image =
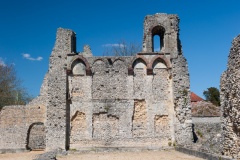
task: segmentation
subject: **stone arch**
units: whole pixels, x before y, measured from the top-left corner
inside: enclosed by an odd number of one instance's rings
[[[46,147],[46,136],[44,123],[40,122],[35,122],[37,123],[32,123],[29,127],[27,132],[26,149],[31,150],[37,150],[42,149],[43,151]]]
[[[75,75],[81,75],[82,76],[86,75],[86,67],[85,63],[81,60],[80,59],[76,59],[72,64],[71,66],[72,74]]]
[[[169,100],[170,94],[169,96],[170,84],[169,73],[170,73],[168,69],[171,67],[170,64],[170,63],[167,58],[166,59],[164,55],[155,55],[157,56],[153,57],[150,63],[150,64],[152,68],[153,76],[154,74],[152,81],[152,91],[154,99],[155,100],[164,103]],[[158,93],[161,92],[161,94]]]
[[[108,64],[107,59],[102,58],[98,58],[94,60],[92,64],[92,66],[99,61],[102,61],[104,64],[105,66],[107,62]]]
[[[162,61],[167,67],[168,69],[171,68],[171,64],[167,58],[162,55],[157,55],[153,57],[149,65],[151,66],[149,67],[153,69],[154,67],[154,63],[158,60]]]
[[[92,70],[93,74],[99,74],[104,73],[105,67],[106,67],[106,63],[104,59],[100,58],[96,59],[95,59],[92,65]]]
[[[147,70],[148,70],[150,66],[149,67],[149,62],[148,61],[144,56],[138,55],[131,61],[131,63],[128,69],[128,75],[134,75],[134,67],[136,63],[136,62],[140,60],[141,61],[147,66]]]
[[[153,64],[153,70],[156,69],[167,69],[167,67],[163,60],[161,59],[156,59]]]
[[[147,65],[143,59],[139,58],[135,60],[133,64],[133,69],[138,68],[142,68],[147,69]]]
[[[154,52],[154,36],[158,36],[160,40],[160,42],[159,47],[161,52],[164,47],[164,41],[165,29],[164,27],[160,25],[157,25],[153,27],[149,30],[151,30],[152,38],[152,52]]]
[[[146,75],[147,68],[147,64],[146,63],[143,59],[139,58],[137,59],[133,62],[133,67],[132,65],[133,69],[134,75],[141,74],[142,75]]]
[[[83,55],[78,55],[77,57],[73,58],[73,59],[70,63],[70,65],[71,71],[68,71],[68,73],[73,73],[73,68],[75,64],[76,66],[76,63],[83,63],[81,64],[85,65],[85,69],[84,70],[86,71],[86,75],[88,75],[88,76],[92,74],[89,63],[88,63],[87,59],[82,56]]]
[[[125,65],[125,61],[121,58],[117,58],[113,60],[113,64],[117,61],[122,61]]]
[[[130,68],[134,68],[134,62],[135,64],[137,60],[141,60],[146,64],[147,68],[151,67],[149,66],[149,62],[145,57],[141,55],[137,55],[132,61],[131,66]]]
[[[120,59],[115,59],[113,62],[113,66],[116,73],[122,72],[126,72],[127,70],[127,65],[126,65],[124,60]]]

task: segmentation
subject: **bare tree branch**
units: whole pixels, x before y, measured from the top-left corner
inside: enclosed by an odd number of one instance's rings
[[[141,51],[141,44],[137,43],[127,43],[126,41],[122,40],[123,41],[119,41],[119,43],[114,44],[110,44],[102,45],[106,48],[105,49],[103,53],[103,56],[132,56],[136,54]]]

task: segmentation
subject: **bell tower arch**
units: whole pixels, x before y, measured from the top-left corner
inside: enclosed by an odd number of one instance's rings
[[[144,24],[143,45],[143,52],[148,53],[154,52],[154,36],[155,36],[159,37],[160,41],[160,48],[160,52],[165,53],[170,53],[172,58],[176,57],[179,54],[181,54],[181,46],[179,38],[179,25],[178,27],[179,20],[178,16],[170,14],[170,15],[162,13],[158,13],[158,14],[146,16],[144,20]]]

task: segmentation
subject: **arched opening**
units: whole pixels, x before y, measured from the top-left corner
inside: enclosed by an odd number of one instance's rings
[[[95,60],[92,66],[92,70],[94,75],[101,75],[105,73],[105,67],[106,67],[105,63],[102,59],[98,59],[96,60]]]
[[[159,58],[157,58],[153,63],[152,68],[155,69],[167,69],[167,66],[164,60]]]
[[[36,122],[36,123],[31,124],[28,130],[27,135],[27,141],[26,148],[29,150],[37,150],[41,149],[44,150],[46,146],[46,143],[45,136],[46,138],[45,129],[44,123],[40,122]]]
[[[153,51],[156,52],[160,52],[161,46],[160,36],[158,35],[154,35],[153,38]]]
[[[158,58],[153,62],[152,69],[153,67],[153,72],[155,76],[157,75],[169,73],[167,71],[167,66],[163,59]]]
[[[82,60],[78,59],[76,60],[72,63],[72,71],[73,75],[79,75],[83,76],[86,75],[86,66]]]
[[[138,75],[146,75],[147,65],[145,61],[143,59],[139,58],[135,60],[132,67],[133,67],[134,74],[135,76]]]
[[[152,51],[154,52],[158,52],[162,51],[162,50],[164,47],[164,39],[165,29],[161,26],[157,26],[153,28],[152,31]]]

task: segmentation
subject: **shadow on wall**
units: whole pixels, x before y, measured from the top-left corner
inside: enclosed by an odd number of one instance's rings
[[[196,143],[197,142],[198,138],[195,132],[194,128],[194,124],[192,124],[192,128],[193,138],[193,142]]]

